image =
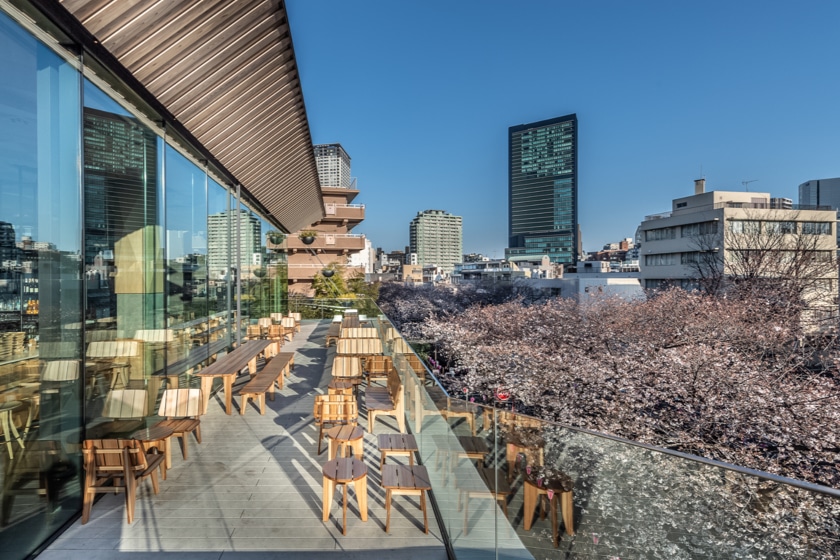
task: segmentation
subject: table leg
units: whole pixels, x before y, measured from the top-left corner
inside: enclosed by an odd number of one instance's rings
[[[213,377],[207,376],[202,376],[201,379],[202,407],[202,414],[206,414],[208,407],[210,394],[212,389]]]
[[[556,496],[556,500],[554,495],[549,501],[549,507],[551,511],[552,534],[554,546],[556,549],[559,545],[559,532],[558,523],[557,504],[560,500],[559,496]]]
[[[533,522],[534,512],[536,504],[537,495],[537,491],[536,487],[526,481],[524,487],[524,519],[523,526],[526,531],[530,530]]]
[[[234,380],[235,374],[233,375],[224,375],[224,386],[226,409],[226,414],[231,416],[232,412],[232,388]]]
[[[166,468],[171,470],[172,466],[171,440],[171,437],[168,437],[163,440],[165,458]],[[183,440],[184,439],[186,440],[189,434],[184,434]]]

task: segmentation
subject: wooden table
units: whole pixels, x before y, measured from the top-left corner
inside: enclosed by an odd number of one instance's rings
[[[220,358],[214,363],[195,374],[201,379],[202,398],[203,402],[202,413],[206,413],[213,381],[217,377],[223,379],[226,407],[226,414],[232,415],[232,388],[236,377],[240,371],[248,367],[250,372],[255,372],[257,359],[260,355],[266,354],[271,355],[277,351],[276,342],[265,340],[253,340],[244,343],[230,353]]]
[[[414,465],[414,459],[413,454],[419,451],[415,436],[410,434],[381,434],[378,436],[379,448],[381,453],[380,466],[380,472],[382,470],[388,455],[407,456],[409,461],[409,465]]]
[[[364,431],[361,427],[348,425],[343,425],[331,428],[326,432],[326,436],[329,440],[328,456],[328,460],[336,459],[336,450],[340,457],[346,457],[346,447],[349,445],[357,459],[363,460],[364,456],[363,441]]]
[[[131,434],[130,438],[141,442],[145,452],[148,453],[151,448],[156,448],[163,453],[165,457],[164,464],[164,469],[162,469],[162,478],[166,481],[166,473],[168,469],[172,467],[170,439],[174,432],[172,428],[165,426],[157,425],[152,427],[138,430]],[[159,445],[162,445],[163,449],[160,449]]]
[[[428,473],[425,466],[419,465],[410,466],[389,464],[384,466],[382,477],[382,486],[386,491],[386,524],[385,531],[389,533],[390,527],[391,499],[392,495],[412,495],[419,496],[424,520],[424,532],[428,535],[428,525],[425,492],[431,489]]]
[[[551,513],[552,531],[555,548],[559,546],[559,522],[557,513],[558,503],[562,513],[562,517],[566,532],[570,536],[574,536],[573,511],[573,500],[572,481],[564,474],[554,475],[547,478],[543,476],[543,469],[535,468],[526,475],[524,487],[524,521],[523,526],[526,531],[530,530],[532,525],[536,506],[539,501],[541,505],[541,518],[545,518],[545,506],[543,498],[548,502]]]
[[[328,521],[336,484],[343,484],[343,535],[346,535],[347,493],[347,485],[355,482],[355,491],[362,521],[368,521],[367,494],[367,468],[363,462],[355,458],[336,458],[326,463],[322,469],[323,479],[323,522]]]

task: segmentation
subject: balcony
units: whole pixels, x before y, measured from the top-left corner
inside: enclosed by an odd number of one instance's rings
[[[365,205],[325,203],[325,217],[321,219],[321,223],[340,223],[344,226],[353,228],[365,219]]]
[[[309,245],[304,244],[297,236],[289,236],[283,243],[276,245],[269,244],[271,249],[279,249],[293,254],[297,252],[311,249],[317,252],[338,252],[342,253],[359,251],[365,249],[365,236],[362,234],[336,234],[319,232],[313,243]]]
[[[174,467],[155,498],[144,483],[137,504],[137,520],[130,526],[125,524],[122,496],[107,496],[95,505],[89,525],[73,524],[46,552],[60,558],[89,558],[92,550],[147,552],[300,551],[358,551],[359,555],[393,558],[703,558],[832,558],[840,546],[840,491],[544,421],[517,412],[497,394],[497,408],[477,394],[464,401],[447,394],[431,371],[373,304],[364,300],[294,300],[294,309],[304,316],[303,329],[282,351],[296,350],[302,358],[263,417],[252,404],[244,415],[225,416],[221,395],[215,395],[202,422],[203,444],[191,446],[190,460],[183,460],[175,450]],[[342,535],[335,505],[329,522],[321,522],[321,466],[326,458],[315,454],[316,434],[311,415],[314,395],[325,391],[337,347],[324,348],[329,318],[351,305],[370,318],[400,378],[406,423],[418,442],[416,462],[427,467],[431,484],[430,535],[424,535],[417,498],[394,497],[390,534],[384,533],[384,494],[380,485],[376,434],[398,431],[394,417],[380,417],[375,434],[365,434],[370,520],[362,523],[351,492],[347,536]],[[539,516],[540,502],[549,504],[547,518]]]
[[[310,280],[324,269],[323,265],[319,263],[314,263],[310,264],[288,264],[288,279],[291,281]],[[353,267],[344,265],[344,267],[347,272],[351,274],[357,270],[364,274],[364,267]]]

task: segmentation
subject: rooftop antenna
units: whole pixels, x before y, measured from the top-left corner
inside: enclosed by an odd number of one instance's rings
[[[745,189],[745,192],[749,192],[749,183],[755,182],[759,180],[746,180],[741,182]]]

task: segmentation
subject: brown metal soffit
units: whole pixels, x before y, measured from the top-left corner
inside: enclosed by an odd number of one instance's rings
[[[62,4],[173,114],[288,231],[297,231],[323,218],[324,210],[310,134],[285,6],[282,0],[61,0]]]

